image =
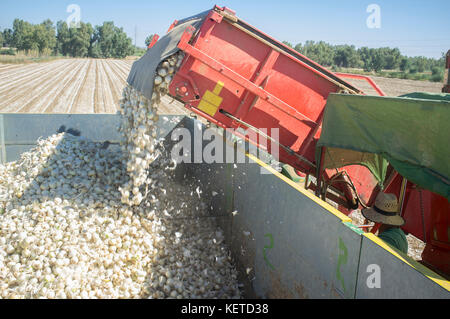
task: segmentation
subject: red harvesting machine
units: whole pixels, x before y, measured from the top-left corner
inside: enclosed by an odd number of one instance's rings
[[[279,161],[294,168],[298,175],[306,177],[305,187],[312,190],[318,195],[336,202],[340,211],[347,215],[355,209],[371,206],[381,189],[379,183],[365,166],[351,165],[336,169],[322,169],[316,158],[316,145],[321,135],[325,107],[330,93],[340,93],[354,95],[366,94],[343,79],[348,78],[367,81],[380,96],[384,96],[383,92],[370,78],[357,75],[337,74],[330,71],[240,19],[229,8],[216,6],[206,14],[200,27],[187,26],[178,43],[178,48],[186,54],[169,87],[169,94],[184,104],[186,108],[222,128],[252,130],[257,135],[242,136],[250,142],[264,148],[258,141],[268,138],[275,142],[278,149]],[[421,188],[405,179],[389,166],[387,179],[384,184],[384,192],[393,193],[400,199],[402,208],[401,213],[408,222],[403,229],[427,243],[423,256],[424,263],[445,274],[450,274],[450,249],[449,226],[450,206],[447,199],[426,189]],[[271,128],[277,128],[279,134],[272,136]],[[179,24],[175,20],[168,32]],[[271,153],[270,145],[266,150]],[[322,185],[327,185],[325,192]]]

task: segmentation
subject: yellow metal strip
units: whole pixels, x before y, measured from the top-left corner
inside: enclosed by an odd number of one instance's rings
[[[224,86],[224,83],[220,81],[218,81],[213,91],[214,94],[219,95],[220,95],[221,92]]]
[[[422,274],[428,278],[441,286],[446,290],[450,291],[450,282],[438,274],[434,272],[425,266],[414,260],[408,256],[391,246],[375,235],[371,233],[365,233],[364,236],[374,242],[411,267],[415,269]]]
[[[223,98],[219,96],[224,86],[224,82],[218,81],[213,91],[213,92],[207,90],[203,96],[197,108],[209,115],[213,117],[217,112],[218,109],[222,103],[223,99]]]
[[[210,103],[205,100],[201,100],[198,106],[198,109],[213,117],[217,111],[218,107]]]
[[[223,100],[223,98],[217,95],[210,91],[206,91],[202,99],[202,100],[210,103],[218,108],[221,104]]]

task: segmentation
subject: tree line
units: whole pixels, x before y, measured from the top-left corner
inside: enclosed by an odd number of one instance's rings
[[[0,47],[12,47],[26,52],[31,51],[38,52],[43,55],[58,55],[76,57],[109,58],[124,58],[129,55],[136,54],[138,50],[132,45],[132,41],[123,30],[110,21],[94,27],[89,23],[80,22],[79,27],[71,27],[64,21],[59,21],[55,24],[48,19],[39,24],[32,24],[20,19],[15,19],[12,29],[6,29],[0,32]],[[336,71],[341,68],[355,68],[370,72],[374,71],[379,73],[383,70],[400,70],[401,76],[418,74],[425,72],[431,72],[430,80],[439,81],[443,79],[445,60],[444,55],[439,59],[427,58],[422,56],[416,57],[403,56],[398,48],[371,48],[365,47],[357,48],[352,45],[332,45],[323,41],[308,41],[294,45],[285,41],[283,43],[320,64],[331,68]],[[146,38],[146,46],[152,41],[152,35]],[[143,54],[146,50],[140,50],[139,55]]]
[[[74,57],[111,58],[123,58],[134,53],[136,48],[132,45],[132,40],[127,35],[122,28],[116,27],[112,21],[104,22],[102,25],[93,27],[90,23],[86,23],[80,22],[78,27],[69,26],[65,21],[58,21],[55,26],[52,21],[48,19],[40,24],[34,24],[15,18],[12,29],[6,29],[0,32],[0,47],[11,47],[28,52],[33,50],[45,55],[60,55]]]
[[[434,80],[439,81],[443,76],[445,64],[445,60],[444,53],[440,59],[427,58],[422,56],[414,57],[403,56],[398,48],[390,48],[386,47],[380,48],[374,48],[362,47],[358,49],[352,45],[332,45],[323,41],[316,42],[307,40],[304,44],[300,43],[294,46],[285,40],[283,43],[320,64],[334,69],[345,68],[357,68],[362,69],[367,72],[380,72],[383,70],[399,70],[404,73],[416,74],[429,71],[435,76]]]

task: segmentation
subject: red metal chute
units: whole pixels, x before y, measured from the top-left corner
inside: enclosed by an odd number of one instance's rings
[[[267,130],[269,137],[277,140],[279,149],[279,160],[292,166],[301,173],[314,174],[316,170],[315,163],[315,146],[320,135],[323,113],[327,98],[330,93],[346,92],[352,94],[364,94],[335,74],[302,55],[235,17],[233,10],[216,7],[208,15],[199,30],[187,28],[178,45],[187,55],[181,67],[174,77],[169,89],[170,94],[184,103],[186,107],[217,125],[226,128],[251,128],[257,130]],[[358,176],[362,188],[360,192],[364,193],[375,186],[369,172],[357,167],[346,169],[349,176]],[[349,197],[348,185],[342,184],[335,186]],[[278,136],[271,136],[271,128],[278,128]],[[259,140],[249,140],[260,146],[261,134]],[[268,145],[267,151],[272,151]]]

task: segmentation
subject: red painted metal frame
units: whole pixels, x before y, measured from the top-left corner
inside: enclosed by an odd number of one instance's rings
[[[295,156],[282,149],[278,150],[280,161],[287,163],[303,174],[315,173],[315,146],[320,134],[325,104],[329,93],[345,91],[363,93],[342,80],[336,81],[337,76],[306,57],[297,58],[292,50],[257,30],[257,36],[239,27],[228,20],[220,13],[223,9],[216,7],[207,16],[198,31],[191,27],[186,29],[177,46],[187,54],[169,87],[169,93],[184,102],[187,108],[211,122],[223,128],[237,128],[246,126],[217,112],[213,117],[196,108],[206,90],[212,90],[219,80],[225,84],[224,91],[221,95],[224,102],[220,107],[240,120],[258,128],[280,128],[279,142],[290,148],[302,158]],[[346,168],[348,175],[354,178],[358,175],[360,193],[371,193],[374,187],[373,178],[369,171],[364,171],[359,167]],[[336,187],[346,194],[347,200],[351,193],[346,184],[341,184]],[[324,173],[325,179],[330,179],[336,172],[328,170]],[[225,16],[235,14],[228,9]],[[249,141],[260,146],[259,141]],[[267,150],[271,152],[270,145]]]
[[[178,20],[174,20],[174,21],[167,31],[166,33],[168,33],[177,25],[179,21]]]
[[[406,187],[401,213],[407,224],[401,227],[406,233],[410,233],[421,240],[426,243],[425,249],[422,254],[422,259],[426,264],[434,266],[435,269],[445,274],[450,275],[450,239],[448,236],[448,231],[450,223],[450,202],[445,198],[428,190],[422,189],[408,180]],[[399,199],[401,196],[401,186],[403,177],[395,172],[395,176],[385,188],[384,193],[394,193]]]
[[[341,77],[353,79],[364,80],[368,82],[375,90],[380,96],[385,96],[385,94],[382,90],[370,77],[361,75],[344,73],[337,73],[335,74]]]
[[[151,42],[148,46],[148,49],[152,48],[157,42],[159,39],[159,35],[155,34],[154,35]]]
[[[181,49],[214,70],[220,72],[226,77],[245,88],[251,93],[255,94],[256,96],[265,100],[272,105],[291,116],[292,116],[300,120],[306,120],[312,125],[316,126],[316,123],[281,100],[269,93],[252,82],[246,79],[237,73],[226,67],[222,64],[206,55],[201,51],[190,45],[182,38],[179,44],[179,48]]]
[[[178,46],[186,55],[180,68],[175,75],[169,87],[170,94],[185,103],[186,108],[222,128],[247,128],[243,124],[224,115],[218,111],[222,109],[242,121],[258,128],[281,128],[279,142],[289,147],[309,161],[315,164],[315,145],[320,136],[322,119],[328,93],[341,91],[346,82],[340,80],[336,83],[336,76],[365,80],[382,96],[386,95],[369,77],[338,73],[334,74],[305,57],[296,58],[293,50],[278,42],[276,48],[270,45],[274,40],[258,30],[259,34],[265,37],[264,41],[229,21],[226,17],[235,13],[231,10],[216,6],[207,16],[202,26],[197,30],[191,27],[187,28],[182,36]],[[425,202],[425,214],[432,217],[428,227],[443,225],[440,230],[427,229],[427,235],[440,232],[437,238],[427,238],[429,244],[423,257],[436,265],[435,255],[429,252],[440,249],[441,260],[448,260],[450,249],[445,241],[443,229],[448,226],[449,222],[442,222],[443,217],[435,212],[449,212],[448,201],[444,202],[435,194],[424,190]],[[368,206],[372,205],[379,190],[373,176],[365,167],[354,165],[344,168],[355,185],[358,194]],[[327,170],[305,163],[280,148],[279,153],[280,161],[289,164],[301,173],[317,175],[319,183],[316,188],[316,195],[320,195],[321,180],[330,181],[333,176],[343,170]],[[420,239],[419,215],[416,186],[409,182],[405,195],[405,204],[403,210],[409,222],[403,228]],[[215,115],[209,115],[197,108],[206,90],[212,91],[219,81],[225,85],[219,96],[223,101]],[[384,191],[399,195],[399,177],[394,177]],[[348,187],[338,184],[337,189],[347,196],[351,191]],[[351,210],[339,205],[341,211],[348,214]],[[248,141],[262,148],[256,139]],[[361,90],[348,90],[353,93],[364,94]],[[235,130],[236,135],[248,139]],[[378,225],[371,232],[376,232]]]

